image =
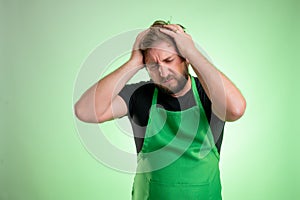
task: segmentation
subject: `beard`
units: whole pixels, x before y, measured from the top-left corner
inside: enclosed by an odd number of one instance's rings
[[[167,80],[173,79],[177,81],[177,84],[175,86],[171,87],[167,87],[160,84],[154,84],[164,93],[170,95],[175,94],[181,91],[185,86],[188,80],[189,75],[188,70],[187,66],[182,74],[178,75],[179,76],[174,75],[170,75],[163,79],[162,78],[162,82],[166,81]]]

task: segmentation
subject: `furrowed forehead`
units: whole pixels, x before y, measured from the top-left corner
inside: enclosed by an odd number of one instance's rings
[[[150,62],[156,60],[157,58],[158,57],[159,57],[161,61],[162,60],[169,58],[169,57],[178,56],[178,54],[176,52],[169,50],[158,48],[152,48],[147,50],[145,55],[145,59],[146,63],[148,61]]]

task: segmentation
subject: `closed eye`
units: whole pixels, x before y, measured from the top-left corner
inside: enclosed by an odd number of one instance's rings
[[[168,60],[170,59],[164,61],[167,63],[169,63],[173,61],[173,59]]]
[[[167,58],[163,59],[163,62],[168,63],[172,62],[174,59],[174,57],[172,56],[168,56],[170,57],[165,57]]]

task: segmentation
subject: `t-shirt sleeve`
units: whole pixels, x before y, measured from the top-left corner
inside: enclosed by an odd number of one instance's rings
[[[127,107],[129,111],[130,105],[130,101],[135,91],[139,88],[147,83],[148,82],[143,81],[142,82],[130,84],[126,84],[123,88],[119,93],[118,95],[124,100],[127,106]]]
[[[212,110],[211,105],[212,107],[212,104],[209,98],[200,82],[198,78],[196,76],[195,80],[196,79],[197,88],[200,98],[202,104],[206,113],[208,119],[210,122],[210,118],[213,116],[211,115],[215,115]],[[223,121],[220,119],[219,119],[219,120]],[[216,117],[218,118],[217,115]]]

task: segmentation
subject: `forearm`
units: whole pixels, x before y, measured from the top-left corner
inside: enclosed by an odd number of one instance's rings
[[[96,83],[85,92],[77,102],[75,105],[75,110],[77,117],[84,121],[91,122],[98,122],[100,117],[104,114],[107,109],[111,107],[112,102],[125,85],[137,72],[140,69],[137,63],[135,63],[132,61],[128,61],[116,70],[103,78]]]
[[[205,91],[212,103],[212,108],[215,114],[221,119],[225,121],[234,121],[241,117],[243,114],[246,106],[246,102],[243,96],[237,87],[221,72],[217,69],[196,49],[194,49],[188,54],[188,58],[203,87]]]

